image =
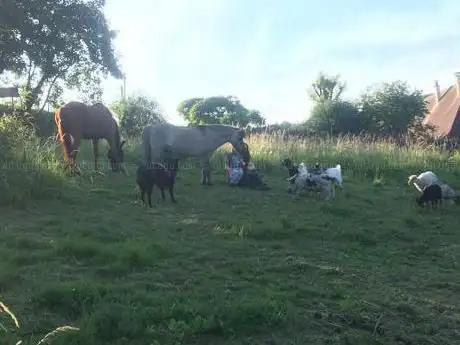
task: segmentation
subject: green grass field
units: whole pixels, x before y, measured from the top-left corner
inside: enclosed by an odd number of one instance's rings
[[[135,167],[131,163],[126,176],[109,173],[102,177],[92,172],[92,157],[88,144],[78,161],[85,159],[89,165],[83,177],[71,179],[56,198],[32,201],[24,206],[0,209],[0,298],[18,318],[20,328],[16,328],[6,313],[0,313],[0,322],[9,332],[0,331],[0,344],[14,344],[21,338],[24,344],[36,344],[44,335],[58,326],[69,325],[80,329],[56,336],[51,343],[89,345],[114,344],[226,344],[417,344],[458,344],[460,320],[460,265],[459,205],[446,205],[438,211],[416,209],[414,201],[418,191],[407,185],[407,176],[431,168],[443,179],[460,189],[458,155],[447,165],[445,156],[434,151],[402,150],[385,143],[368,145],[346,139],[337,143],[282,143],[278,140],[260,137],[249,140],[253,156],[271,190],[261,191],[227,187],[218,154],[214,162],[214,186],[200,186],[198,169],[181,169],[176,186],[177,204],[170,203],[168,193],[163,203],[158,189],[154,191],[154,208],[148,209],[136,198]],[[343,164],[344,187],[333,201],[319,201],[307,196],[294,200],[286,192],[286,171],[279,166],[279,159],[287,155],[311,164],[318,160],[327,165]],[[135,162],[142,153],[132,143],[126,161]],[[106,150],[100,150],[104,164]]]

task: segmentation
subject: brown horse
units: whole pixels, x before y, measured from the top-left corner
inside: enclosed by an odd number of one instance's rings
[[[111,167],[114,172],[120,172],[123,161],[123,147],[125,141],[121,142],[119,127],[117,121],[110,110],[101,103],[97,103],[90,106],[80,102],[69,102],[55,111],[55,121],[58,131],[58,137],[63,146],[64,156],[67,164],[74,168],[76,167],[76,157],[80,144],[81,139],[92,140],[95,170],[98,170],[97,162],[98,150],[98,143],[99,139],[106,139],[110,147],[108,154],[108,158],[111,164]]]

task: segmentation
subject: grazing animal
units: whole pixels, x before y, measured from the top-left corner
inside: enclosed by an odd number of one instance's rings
[[[309,174],[309,175],[306,181],[307,185],[307,188],[316,193],[317,199],[322,193],[327,201],[335,196],[334,180],[326,176],[326,178],[322,175]]]
[[[239,154],[244,155],[244,148],[243,141],[245,134],[244,129],[226,125],[216,124],[201,125],[177,126],[167,123],[146,126],[143,131],[143,142],[145,163],[149,164],[154,161],[162,161],[162,153],[165,147],[170,147],[173,158],[180,159],[195,157],[200,159],[201,171],[201,184],[212,185],[209,162],[210,158],[216,149],[226,143],[230,142]]]
[[[438,177],[431,171],[426,171],[417,176],[413,175],[409,176],[408,181],[408,185],[414,184],[414,185],[418,191],[422,193],[424,188],[436,183],[440,182]]]
[[[320,174],[314,174],[308,171],[307,167],[304,163],[300,163],[297,168],[297,172],[292,176],[287,179],[290,183],[288,187],[288,192],[293,193],[297,192],[297,196],[301,190],[305,190],[309,192],[315,192],[317,199],[320,194],[324,195],[326,200],[329,200],[331,198],[335,198],[334,179],[326,175]],[[320,172],[318,164],[316,166],[317,172]]]
[[[441,187],[437,184],[433,184],[424,188],[421,196],[416,198],[416,201],[419,206],[423,206],[425,204],[429,202],[431,202],[432,208],[436,208],[434,207],[437,206],[438,202],[442,205],[442,191]]]
[[[55,121],[58,131],[58,138],[62,145],[66,163],[66,167],[76,168],[76,157],[82,139],[88,140],[92,140],[95,170],[98,170],[98,141],[105,138],[110,147],[108,157],[111,165],[112,171],[117,172],[124,169],[122,168],[123,158],[123,146],[126,142],[121,140],[120,131],[115,115],[106,107],[101,103],[97,103],[89,106],[80,102],[69,102],[55,111]]]
[[[144,164],[140,164],[137,171],[136,181],[140,189],[141,197],[142,201],[145,203],[144,195],[147,193],[149,207],[152,207],[151,201],[151,197],[154,185],[156,185],[161,191],[162,200],[165,201],[165,197],[164,188],[168,188],[171,199],[172,202],[176,203],[173,191],[178,165],[178,160],[175,158],[170,166],[157,163],[153,163],[150,167]]]

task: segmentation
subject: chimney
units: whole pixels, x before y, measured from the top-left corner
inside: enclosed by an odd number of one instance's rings
[[[436,104],[438,104],[440,99],[440,90],[439,83],[436,79],[434,83],[435,89],[435,96]]]
[[[456,80],[456,85],[457,91],[457,95],[460,96],[460,72],[456,72],[454,73]]]

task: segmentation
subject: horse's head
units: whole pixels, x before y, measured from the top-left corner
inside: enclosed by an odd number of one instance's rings
[[[235,149],[239,154],[243,154],[245,153],[245,149],[244,142],[243,140],[245,136],[245,132],[243,128],[239,128],[234,130],[230,138],[230,142]]]
[[[118,148],[110,148],[107,154],[107,156],[109,160],[111,165],[112,171],[117,172],[119,172],[122,168],[122,166],[124,158],[123,146],[126,142],[127,141],[123,140]]]

